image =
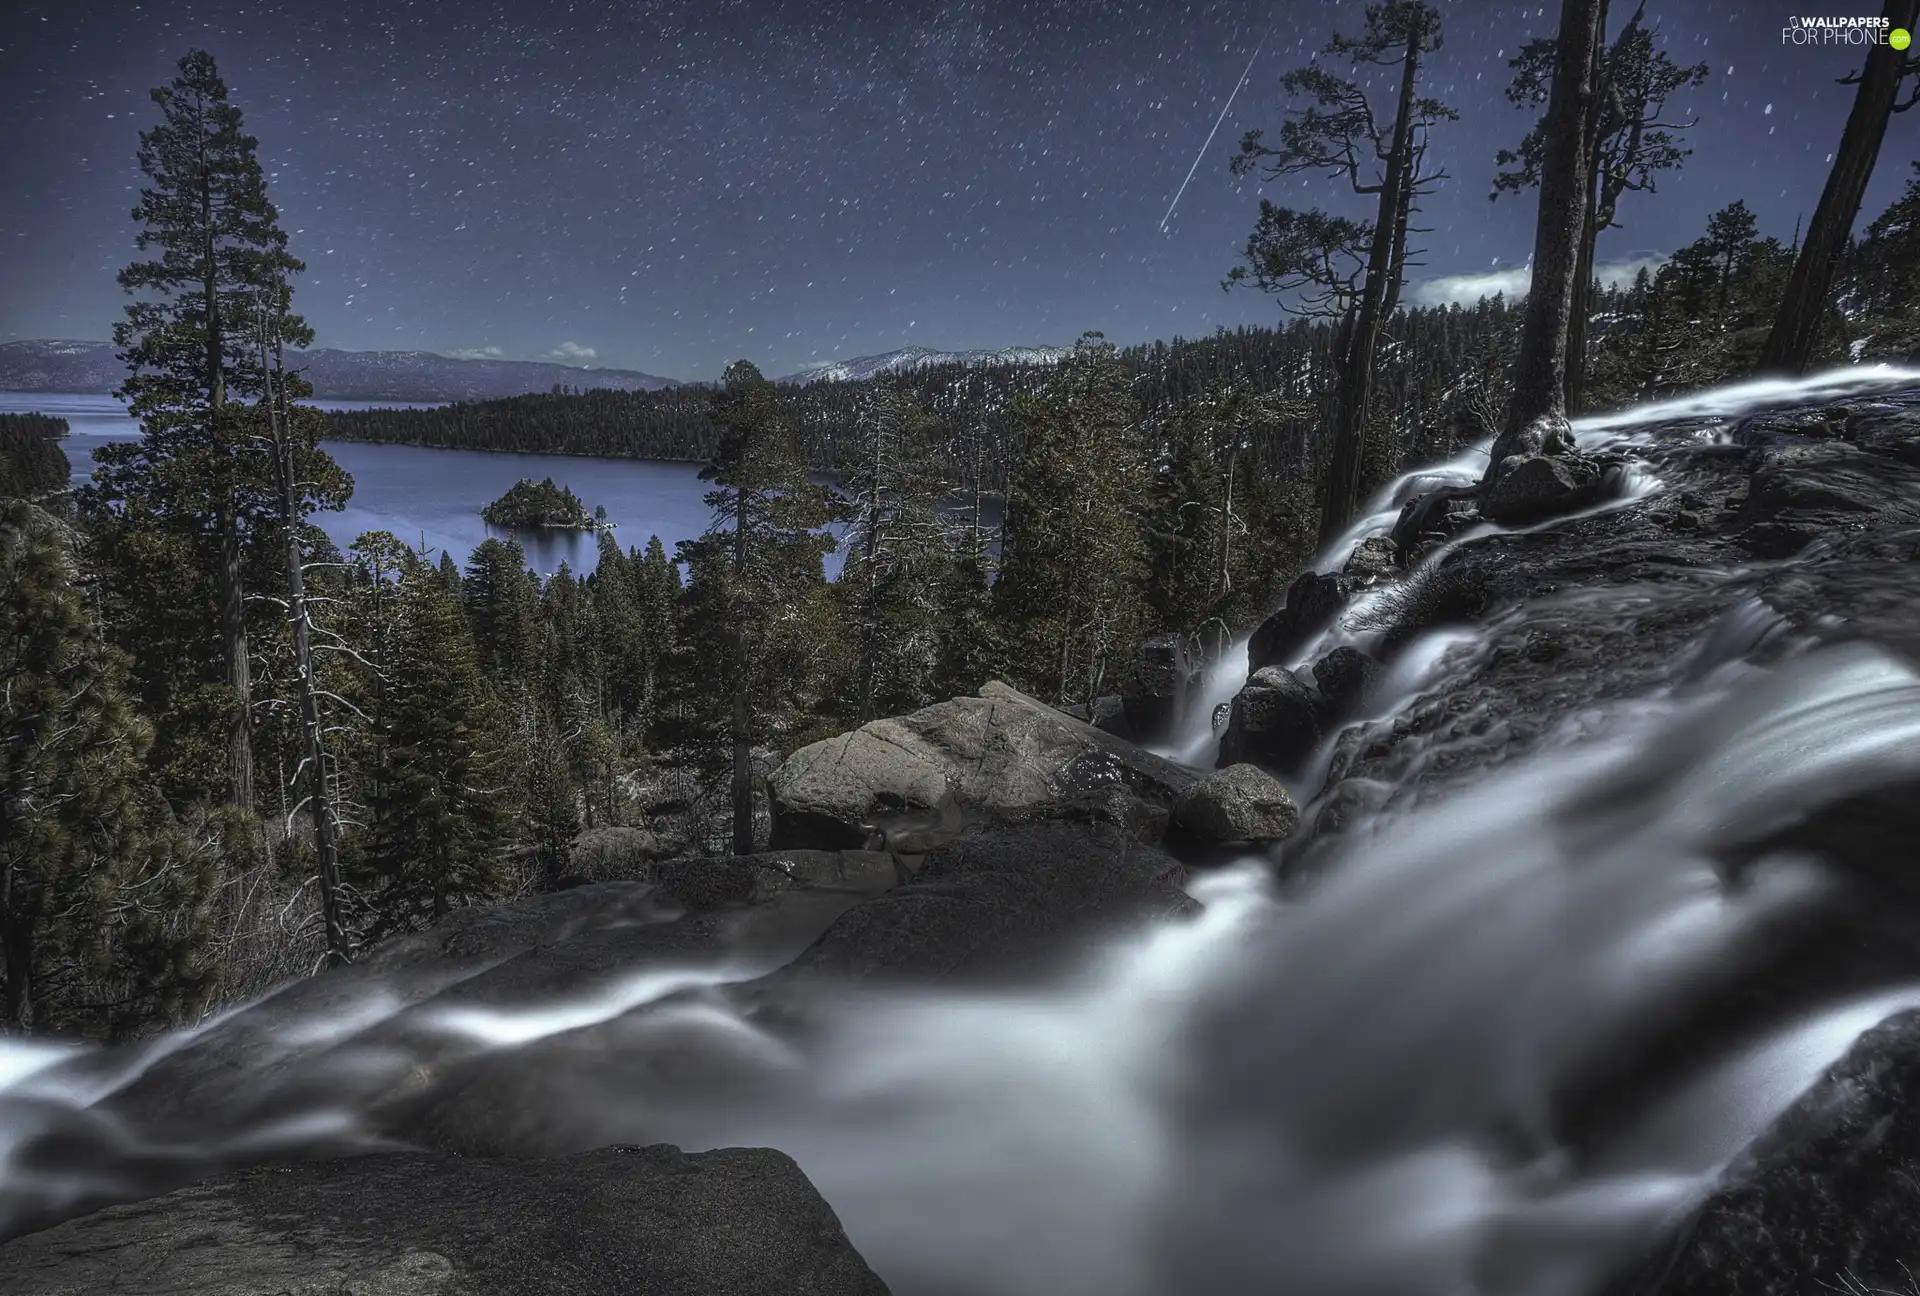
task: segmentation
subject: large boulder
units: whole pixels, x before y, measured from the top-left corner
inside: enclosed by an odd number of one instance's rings
[[[1175,822],[1190,839],[1208,843],[1263,842],[1281,840],[1290,835],[1298,824],[1298,810],[1284,786],[1257,766],[1241,763],[1213,772],[1190,790],[1175,811]]]
[[[1268,666],[1287,666],[1331,623],[1353,592],[1344,576],[1322,574],[1310,570],[1299,576],[1288,589],[1283,605],[1256,628],[1248,640],[1249,669],[1255,671]]]
[[[1333,717],[1344,719],[1357,713],[1369,703],[1383,668],[1378,660],[1349,646],[1342,646],[1331,651],[1313,666],[1313,677]]]
[[[955,698],[903,717],[878,720],[795,752],[768,778],[776,848],[860,848],[890,823],[919,821],[933,814],[950,823],[969,814],[1020,815],[1044,807],[1120,793],[1168,810],[1196,777],[1192,772],[999,683],[990,681],[976,697]]]
[[[1329,709],[1324,695],[1298,673],[1270,666],[1256,670],[1233,700],[1227,726],[1221,738],[1218,765],[1223,768],[1250,761],[1287,774],[1300,768],[1328,733]]]
[[[1482,490],[1478,507],[1482,517],[1503,524],[1525,524],[1588,507],[1600,499],[1604,473],[1598,465],[1575,454],[1534,454],[1517,456],[1502,463],[1490,483]]]
[[[13,1296],[499,1296],[884,1296],[888,1289],[853,1248],[834,1213],[790,1158],[774,1150],[734,1148],[694,1154],[659,1145],[609,1148],[560,1159],[503,1161],[403,1153],[257,1169],[207,1180],[156,1199],[104,1210],[0,1246],[0,1288]]]

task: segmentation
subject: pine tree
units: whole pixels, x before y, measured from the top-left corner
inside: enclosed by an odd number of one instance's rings
[[[255,519],[274,497],[272,459],[236,419],[230,402],[258,396],[264,375],[252,332],[251,304],[263,288],[283,282],[305,268],[290,255],[255,150],[211,55],[196,49],[183,58],[173,83],[151,92],[163,121],[140,136],[139,165],[150,182],[133,211],[141,251],[158,249],[158,258],[130,264],[118,280],[135,297],[114,336],[132,373],[119,391],[143,426],[141,440],[101,448],[96,482],[105,501],[120,508],[128,524],[174,529],[194,538],[194,562],[206,565],[217,604],[216,632],[224,686],[227,795],[234,805],[248,809],[254,801],[252,683],[243,552]]]
[[[725,429],[725,441],[702,477],[717,487],[705,496],[714,521],[702,538],[681,542],[678,557],[690,570],[679,639],[689,667],[683,681],[695,696],[678,717],[680,732],[712,759],[720,754],[710,739],[724,736],[736,854],[752,851],[754,838],[754,748],[791,733],[806,711],[826,665],[822,657],[827,598],[821,559],[835,542],[821,531],[833,515],[827,490],[809,481],[793,447],[792,429],[773,385],[745,360],[730,365],[713,399],[715,422]]]
[[[938,649],[938,588],[951,561],[938,508],[948,489],[933,454],[938,425],[901,385],[882,387],[864,429],[867,444],[842,484],[848,514],[847,559],[835,587],[846,609],[853,657],[853,720],[863,724],[878,715],[915,709],[932,701]]]
[[[1250,281],[1264,291],[1287,294],[1305,290],[1305,300],[1285,308],[1338,320],[1333,352],[1338,398],[1321,512],[1321,542],[1326,545],[1343,532],[1359,503],[1363,442],[1373,396],[1379,343],[1397,308],[1409,256],[1407,240],[1418,197],[1445,176],[1424,169],[1430,127],[1458,116],[1451,108],[1416,93],[1423,61],[1441,42],[1440,13],[1422,0],[1388,0],[1367,6],[1360,37],[1335,36],[1324,52],[1352,63],[1357,77],[1341,77],[1317,62],[1288,74],[1282,82],[1288,93],[1308,99],[1283,125],[1279,146],[1266,146],[1259,131],[1248,132],[1231,166],[1236,176],[1259,172],[1266,180],[1307,173],[1324,175],[1375,201],[1374,215],[1366,222],[1280,207],[1262,198],[1258,223],[1226,285]],[[1392,116],[1376,115],[1361,78],[1370,66],[1398,71]]]
[[[1114,347],[1089,333],[1058,368],[1043,395],[1021,401],[1017,411],[1026,431],[1026,451],[1009,484],[1000,573],[994,587],[995,615],[1005,639],[1006,666],[1019,685],[1060,704],[1088,703],[1131,658],[1146,623],[1141,596],[1147,560],[1136,509],[1145,495],[1147,476],[1138,427],[1138,411]]]
[[[1869,225],[1852,258],[1847,304],[1863,335],[1860,340],[1863,357],[1920,358],[1920,163],[1914,165],[1915,174],[1899,197]]]
[[[362,825],[345,854],[344,872],[363,897],[365,939],[422,926],[443,916],[457,905],[496,895],[503,884],[500,852],[515,808],[506,758],[507,727],[479,667],[475,643],[456,596],[441,576],[411,552],[363,538],[357,548],[362,580],[360,611],[368,672],[361,685],[370,727],[360,748]]]
[[[69,462],[58,441],[69,433],[66,421],[37,414],[0,414],[0,499],[26,497],[45,503],[46,498],[67,490],[70,478]]]
[[[164,806],[148,789],[144,768],[148,733],[122,689],[123,663],[101,639],[77,580],[63,525],[23,500],[0,505],[0,659],[5,662],[0,719],[0,1023],[7,1031],[78,1030],[115,1036],[138,1019],[163,1019],[201,1003],[216,980],[203,923],[213,882],[209,856],[175,828]]]
[[[463,599],[482,671],[490,678],[522,687],[532,679],[539,642],[539,590],[527,567],[525,555],[517,541],[488,538],[472,552],[465,571]]]

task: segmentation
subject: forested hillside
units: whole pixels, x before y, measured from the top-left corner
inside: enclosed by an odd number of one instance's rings
[[[1711,384],[1753,367],[1786,284],[1795,249],[1758,235],[1753,212],[1738,200],[1713,216],[1699,238],[1626,285],[1595,290],[1590,317],[1587,408],[1597,411]],[[1320,470],[1338,394],[1330,358],[1334,322],[1299,318],[1286,327],[1222,330],[1211,336],[1121,348],[1117,354],[1150,439],[1161,439],[1183,409],[1232,395],[1268,398],[1246,416],[1243,432],[1248,462],[1263,474],[1310,478]],[[593,390],[410,410],[379,409],[329,414],[329,438],[452,448],[705,461],[720,444],[704,388],[652,392]],[[1369,427],[1365,479],[1374,482],[1402,465],[1442,456],[1479,434],[1487,414],[1504,407],[1506,373],[1518,342],[1517,304],[1496,297],[1473,305],[1400,310],[1386,324]],[[1049,366],[947,365],[862,381],[825,381],[779,388],[805,462],[815,470],[842,471],[858,459],[866,428],[888,392],[902,391],[937,420],[942,470],[958,482],[1001,491],[1020,450],[1016,403],[1045,387]],[[1822,363],[1907,358],[1920,351],[1920,288],[1913,281],[1920,216],[1919,179],[1851,245],[1818,355]]]

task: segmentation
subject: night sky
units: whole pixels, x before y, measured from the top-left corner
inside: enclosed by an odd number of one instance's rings
[[[1219,287],[1253,221],[1260,191],[1225,166],[1243,130],[1280,122],[1279,76],[1359,16],[1357,2],[1241,0],[701,0],[621,3],[448,0],[4,1],[0,11],[0,338],[106,338],[123,300],[112,275],[131,256],[136,134],[156,117],[147,95],[191,45],[212,50],[260,142],[274,200],[308,269],[295,299],[326,345],[559,358],[701,380],[742,355],[771,373],[915,343],[948,349],[1065,342],[1090,329],[1124,343],[1276,318],[1272,300]],[[1813,208],[1853,92],[1834,83],[1861,60],[1857,51],[1782,47],[1791,2],[1649,0],[1648,10],[1675,60],[1710,62],[1708,86],[1688,96],[1696,155],[1652,197],[1628,198],[1599,258],[1618,263],[1697,238],[1709,211],[1743,197],[1782,239]],[[1516,46],[1557,26],[1557,4],[1442,3],[1447,35],[1428,86],[1462,114],[1436,134],[1434,152],[1454,178],[1426,203],[1423,280],[1511,271],[1531,250],[1532,199],[1487,201],[1496,150],[1523,135],[1528,117],[1501,97]],[[1897,194],[1920,150],[1920,110],[1892,127],[1861,224]],[[1263,32],[1266,46],[1163,234],[1162,216]],[[1338,205],[1332,185],[1308,179],[1268,195]],[[1833,13],[1878,13],[1878,3],[1854,0]]]

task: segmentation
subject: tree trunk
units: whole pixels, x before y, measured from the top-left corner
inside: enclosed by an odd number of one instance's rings
[[[222,509],[216,521],[219,533],[220,555],[219,567],[220,621],[227,682],[233,698],[228,720],[228,754],[231,804],[250,813],[255,803],[251,733],[251,695],[250,648],[245,615],[245,592],[237,518],[230,504]]]
[[[0,922],[4,922],[4,929],[0,929],[0,942],[4,944],[5,997],[0,1009],[4,1014],[3,1024],[9,1033],[25,1035],[33,1028],[33,966],[34,916],[30,911],[30,897],[22,895],[13,865],[0,874]]]
[[[215,522],[218,529],[220,621],[226,682],[232,694],[228,726],[229,801],[235,806],[250,813],[255,803],[251,738],[251,679],[238,525],[230,479],[223,487],[224,496]],[[202,135],[198,179],[202,231],[201,268],[205,333],[205,365],[204,382],[208,402],[209,440],[219,445],[225,398],[223,333],[218,288],[218,268],[211,175]]]
[[[1539,425],[1559,425],[1564,433],[1570,320],[1579,296],[1576,290],[1590,189],[1588,172],[1596,93],[1594,54],[1605,24],[1606,0],[1563,0],[1555,75],[1549,103],[1531,279],[1506,424],[1492,451],[1486,476],[1489,482],[1504,458],[1526,447],[1525,434]]]
[[[340,967],[351,961],[341,908],[334,807],[326,775],[326,756],[310,638],[309,610],[304,589],[303,561],[297,527],[298,499],[292,430],[278,404],[273,377],[280,369],[280,356],[275,356],[273,370],[268,372],[266,397],[282,502],[288,599],[296,673],[299,682],[307,812],[311,822],[329,964]]]
[[[1591,57],[1592,95],[1586,110],[1587,119],[1583,131],[1584,154],[1582,167],[1586,195],[1575,271],[1574,294],[1569,320],[1564,405],[1569,416],[1583,409],[1590,321],[1595,301],[1594,280],[1595,251],[1600,227],[1601,184],[1600,132],[1608,94],[1605,34],[1606,8],[1604,1]]]
[[[1851,230],[1873,171],[1909,56],[1883,43],[1870,50],[1835,159],[1789,279],[1785,293],[1759,360],[1761,371],[1799,373],[1808,368]],[[1895,28],[1913,29],[1920,11],[1920,0],[1885,0],[1882,12]]]
[[[1338,367],[1340,378],[1335,438],[1324,488],[1318,546],[1324,550],[1342,536],[1357,509],[1366,427],[1379,337],[1389,296],[1398,301],[1397,277],[1402,269],[1405,233],[1403,208],[1410,202],[1413,103],[1424,33],[1417,28],[1410,31],[1402,65],[1402,76],[1387,168],[1382,184],[1364,284]]]
[[[737,623],[733,628],[736,644],[736,652],[732,723],[732,769],[731,794],[733,813],[733,850],[736,855],[751,854],[754,844],[753,787],[751,759],[752,745],[752,706],[750,672],[751,657],[749,631],[745,625]],[[744,581],[747,555],[747,491],[742,487],[737,493],[735,549],[735,582]]]

